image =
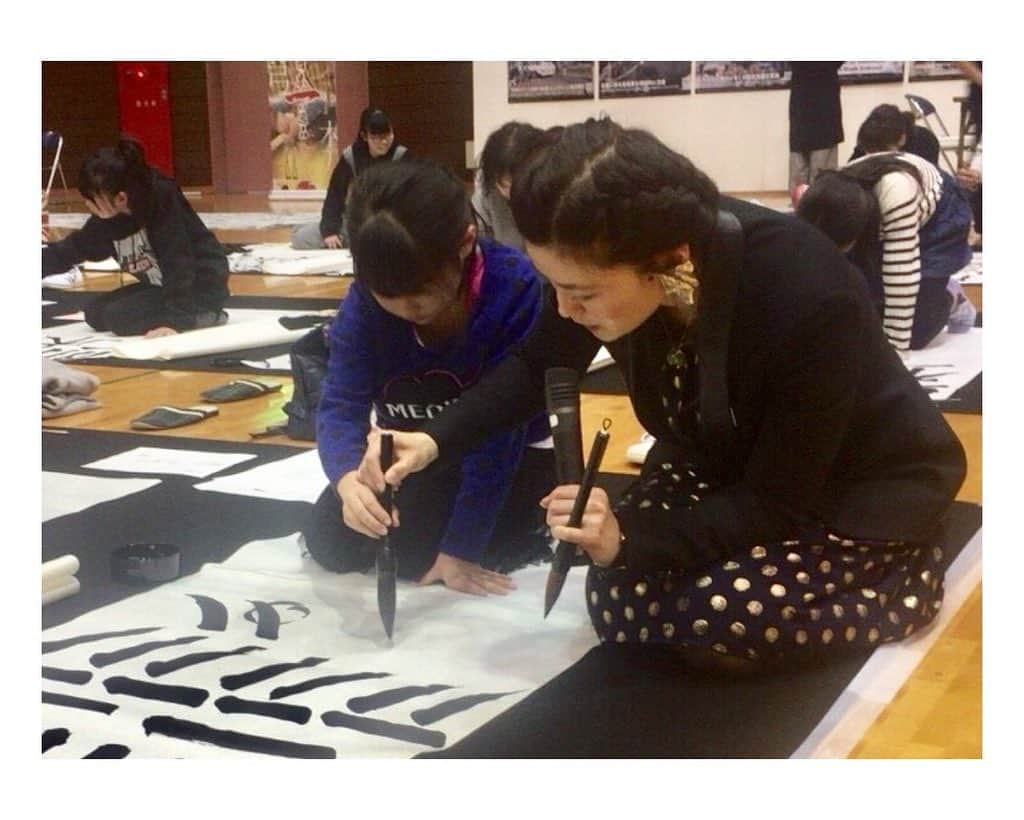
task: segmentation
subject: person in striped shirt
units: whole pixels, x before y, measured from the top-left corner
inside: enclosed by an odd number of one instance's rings
[[[889,341],[901,354],[925,347],[943,330],[952,312],[965,297],[949,289],[950,275],[968,264],[971,258],[968,236],[971,220],[970,206],[953,178],[917,155],[896,151],[872,153],[835,172],[822,174],[800,201],[796,214],[825,231],[864,273],[881,310],[884,329]]]

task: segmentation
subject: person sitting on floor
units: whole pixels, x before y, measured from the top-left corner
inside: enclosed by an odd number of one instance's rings
[[[938,166],[940,149],[938,139],[932,131],[916,124],[915,115],[909,111],[901,112],[896,105],[882,104],[873,109],[858,130],[856,147],[850,158],[851,162],[869,154],[892,151],[900,151],[917,155],[933,164]]]
[[[374,410],[378,427],[390,430],[416,430],[429,419],[450,411],[453,402],[525,337],[540,311],[541,284],[530,261],[520,252],[479,236],[464,183],[437,163],[414,159],[371,167],[355,180],[347,212],[356,278],[331,325],[328,364],[317,417],[317,438],[321,462],[330,483],[316,504],[304,538],[312,557],[325,568],[337,572],[364,571],[374,564],[376,542],[392,523],[359,470]],[[458,591],[479,595],[507,593],[514,585],[504,572],[550,555],[539,501],[554,480],[553,450],[529,446],[551,437],[545,414],[536,414],[519,425],[480,443],[459,460],[411,479],[396,496],[397,513],[408,525],[394,530],[389,540],[397,555],[398,575],[425,584],[440,582]]]
[[[129,138],[122,138],[115,147],[102,148],[85,158],[78,177],[78,188],[90,213],[83,227],[60,241],[42,247],[42,276],[64,272],[84,261],[98,261],[113,256],[124,271],[140,281],[101,295],[84,308],[86,322],[94,329],[121,335],[160,336],[222,324],[228,318],[223,308],[229,294],[228,283],[229,269],[225,250],[192,208],[177,183],[146,163],[141,144]]]
[[[657,438],[638,479],[614,506],[603,489],[593,489],[580,527],[567,526],[578,486],[558,486],[543,500],[553,537],[578,545],[594,561],[587,578],[586,605],[598,637],[612,644],[671,644],[685,657],[772,666],[863,650],[908,637],[932,623],[943,598],[943,555],[934,540],[966,474],[965,452],[952,429],[887,341],[861,277],[826,236],[797,218],[719,194],[712,180],[649,133],[603,119],[570,126],[513,178],[512,209],[532,260],[550,285],[540,318],[528,338],[456,403],[418,431],[395,433],[395,462],[384,476],[379,465],[379,436],[373,435],[361,468],[377,491],[452,458],[543,408],[545,370],[560,365],[583,373],[603,342],[622,370],[638,420]]]
[[[954,329],[969,329],[970,323],[962,318],[975,310],[952,275],[970,263],[972,254],[968,239],[972,217],[970,205],[954,179],[931,163],[915,155],[898,152],[872,153],[835,172],[824,172],[801,198],[796,215],[823,230],[862,269],[877,302],[881,302],[884,331],[900,355],[925,347],[951,322]]]
[[[353,180],[366,169],[379,163],[400,160],[407,155],[407,147],[397,143],[391,122],[384,110],[378,107],[368,107],[361,112],[358,136],[343,152],[333,171],[324,200],[319,224],[308,224],[297,226],[292,232],[291,247],[302,250],[327,248],[336,250],[347,246],[344,218],[345,204],[349,188]]]

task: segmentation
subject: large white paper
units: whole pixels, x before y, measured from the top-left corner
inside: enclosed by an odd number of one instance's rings
[[[935,401],[943,401],[982,372],[982,340],[983,332],[981,328],[973,328],[965,333],[959,334],[940,333],[932,343],[922,350],[910,352],[905,364]]]
[[[250,230],[291,226],[319,221],[319,212],[310,211],[294,212],[209,212],[197,211],[197,215],[208,228],[215,229]],[[89,214],[81,213],[51,213],[49,217],[50,228],[79,229],[85,224]]]
[[[264,243],[245,246],[245,251],[229,255],[229,265],[232,271],[257,271],[269,275],[305,275],[324,274],[351,275],[354,271],[352,256],[348,249],[318,249],[296,250],[286,243]]]
[[[113,478],[86,476],[49,471],[42,471],[42,518],[44,522],[61,516],[79,512],[98,504],[110,501],[143,491],[159,483],[159,479]]]
[[[229,320],[225,325],[166,336],[147,339],[142,336],[120,337],[108,332],[96,332],[83,321],[42,330],[42,356],[63,361],[75,361],[109,357],[145,360],[165,360],[230,351],[294,341],[309,331],[307,326],[290,330],[279,323],[279,318],[315,315],[329,318],[335,311],[228,309]]]
[[[318,451],[314,448],[303,453],[262,465],[246,471],[195,485],[195,489],[288,501],[303,501],[313,504],[328,484],[320,462]]]
[[[185,450],[142,446],[84,465],[86,468],[137,474],[171,474],[205,478],[233,466],[257,457],[251,454]]]
[[[83,686],[44,679],[42,690],[117,706],[110,714],[44,703],[42,729],[67,728],[68,741],[47,751],[46,757],[82,757],[103,744],[117,743],[129,748],[131,757],[240,757],[255,753],[170,736],[160,729],[170,722],[194,732],[196,724],[218,731],[319,747],[323,755],[354,758],[406,757],[455,743],[578,660],[597,642],[585,609],[583,569],[570,572],[558,604],[545,620],[542,601],[548,567],[529,567],[512,575],[519,588],[507,596],[478,597],[399,581],[393,643],[387,640],[377,609],[375,574],[331,574],[301,555],[296,536],[247,544],[224,564],[206,564],[200,572],[100,609],[43,632],[45,666],[93,672]],[[121,690],[141,684],[185,687],[202,702],[194,706],[132,695]],[[110,653],[147,642],[199,638],[193,643],[157,647],[134,657],[114,661]],[[46,651],[61,639],[146,628],[158,628],[146,634],[113,636]],[[297,721],[237,711],[239,703],[291,708]],[[163,664],[194,653],[232,653],[177,668]],[[319,678],[360,675],[380,676],[340,679],[296,693],[285,688]],[[273,666],[261,680],[238,678]],[[347,728],[329,725],[337,719],[351,723]]]

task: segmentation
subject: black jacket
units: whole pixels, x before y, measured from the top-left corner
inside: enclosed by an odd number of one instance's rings
[[[638,420],[659,440],[687,449],[686,457],[722,486],[653,531],[645,518],[619,520],[628,536],[626,562],[636,567],[692,566],[692,555],[722,555],[760,542],[795,538],[820,525],[852,537],[920,541],[928,539],[958,492],[966,471],[965,453],[954,433],[886,339],[862,276],[821,232],[793,217],[723,196],[722,209],[735,215],[742,226],[743,242],[723,374],[705,372],[710,355],[697,343],[702,391],[727,384],[726,396],[711,396],[735,420],[728,449],[707,434],[708,418],[678,437],[670,428],[661,401],[662,364],[677,342],[659,310],[633,333],[606,345],[623,373]],[[435,438],[446,460],[492,432],[538,410],[543,406],[545,368],[565,365],[583,372],[601,343],[582,327],[558,315],[552,293],[525,345],[423,430]],[[701,314],[721,313],[711,292],[704,292]],[[707,277],[719,275],[713,259],[697,267]]]
[[[829,148],[844,140],[838,72],[843,62],[794,61],[790,64],[792,73],[789,103],[789,140],[791,152],[807,152]]]
[[[203,223],[174,181],[154,172],[151,203],[141,218],[131,215],[120,215],[106,220],[90,216],[82,228],[61,241],[42,247],[42,276],[62,272],[86,260],[98,261],[113,256],[119,261],[122,269],[142,281],[162,287],[165,305],[175,330],[189,330],[195,326],[195,314],[199,311],[219,310],[227,299],[229,270],[226,255],[218,240]]]
[[[371,157],[366,141],[358,139],[347,148],[339,159],[330,179],[323,205],[320,226],[321,237],[340,235],[341,231],[346,199],[351,182],[357,176],[366,168],[378,163],[401,159],[407,152],[406,148],[394,141],[387,153],[376,159]]]

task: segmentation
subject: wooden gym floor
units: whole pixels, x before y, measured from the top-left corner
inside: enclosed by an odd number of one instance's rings
[[[980,758],[982,754],[982,591],[979,583],[891,702],[883,710],[850,753],[853,758]],[[159,404],[196,405],[201,391],[231,379],[233,374],[75,364],[102,380],[95,397],[103,403],[101,408],[43,422],[43,427],[127,431],[132,418]],[[220,406],[220,414],[198,424],[151,435],[251,442],[250,435],[284,419],[281,407],[291,396],[291,378],[275,375],[264,378],[285,383],[279,393]],[[584,441],[590,441],[602,418],[612,418],[614,437],[603,464],[605,471],[636,474],[639,470],[625,460],[625,448],[638,439],[642,431],[626,396],[584,394],[582,401]],[[231,294],[288,297],[343,297],[350,280],[324,276],[278,277],[232,275],[230,284]],[[967,453],[968,475],[957,499],[981,504],[982,498],[982,415],[946,414],[946,418],[961,440]],[[320,211],[318,203],[271,203],[258,195],[218,196],[206,195],[191,199],[197,211],[228,211],[309,210],[313,222]],[[217,231],[222,242],[286,242],[288,228],[257,231]],[[118,285],[116,274],[87,274],[79,290],[108,290]],[[785,194],[744,194],[776,208],[785,201]],[[303,445],[284,436],[260,439],[267,443]],[[981,289],[972,287],[970,295],[981,310]],[[54,210],[80,210],[75,203]]]

